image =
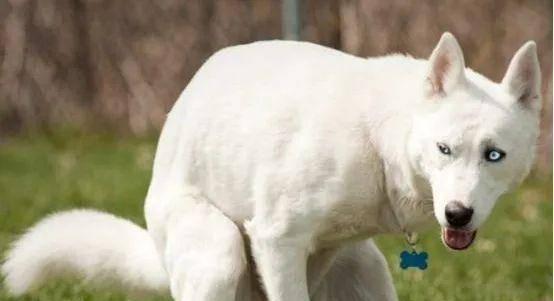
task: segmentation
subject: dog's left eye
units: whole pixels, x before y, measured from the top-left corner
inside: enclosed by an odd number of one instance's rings
[[[437,146],[440,152],[445,155],[450,155],[451,153],[451,149],[446,144],[442,143],[437,143]]]
[[[503,151],[496,149],[489,149],[485,151],[485,159],[490,162],[497,162],[501,160],[505,157],[505,153]]]

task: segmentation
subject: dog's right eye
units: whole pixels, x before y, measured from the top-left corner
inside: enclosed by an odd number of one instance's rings
[[[442,143],[437,143],[437,146],[440,152],[445,155],[449,155],[451,154],[451,150],[446,144]]]

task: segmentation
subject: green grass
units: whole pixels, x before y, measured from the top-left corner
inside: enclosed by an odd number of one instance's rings
[[[151,163],[155,148],[155,139],[139,139],[117,138],[107,135],[38,135],[6,140],[0,144],[0,252],[5,251],[11,241],[27,227],[45,215],[57,211],[79,207],[91,207],[107,211],[128,218],[143,226],[142,207],[150,175]],[[434,227],[421,236],[419,247],[430,253],[430,266],[426,271],[400,270],[398,254],[405,248],[402,238],[389,236],[378,237],[377,241],[389,261],[400,300],[496,300],[500,301],[519,300],[552,300],[552,177],[544,179],[536,178],[529,180],[516,192],[506,196],[500,201],[484,227],[480,230],[476,243],[470,250],[463,252],[448,251],[440,241],[438,228]],[[127,300],[122,294],[90,290],[74,282],[50,284],[32,295],[18,300],[85,300],[90,301]],[[0,300],[17,300],[9,297],[0,289]]]

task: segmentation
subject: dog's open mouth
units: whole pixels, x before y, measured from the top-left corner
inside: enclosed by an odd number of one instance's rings
[[[477,230],[470,231],[466,230],[455,229],[446,227],[448,228],[442,228],[442,239],[443,243],[451,249],[456,250],[463,250],[468,248],[473,242],[475,238]]]

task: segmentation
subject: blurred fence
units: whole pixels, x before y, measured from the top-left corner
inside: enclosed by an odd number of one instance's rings
[[[238,1],[195,0],[121,1],[97,0],[0,0],[0,133],[15,133],[22,129],[50,128],[65,124],[86,128],[109,127],[138,134],[161,128],[166,113],[195,71],[210,54],[222,47],[264,39],[281,38],[281,1],[269,0]],[[421,57],[427,57],[443,31],[452,31],[462,43],[468,65],[495,80],[500,80],[513,53],[528,39],[537,40],[544,83],[543,135],[540,146],[539,168],[551,172],[552,141],[552,1],[452,0],[428,1],[334,0],[326,1],[302,0],[300,10],[302,24],[301,35],[303,39],[334,47],[361,56],[372,56],[395,52],[404,52]]]

